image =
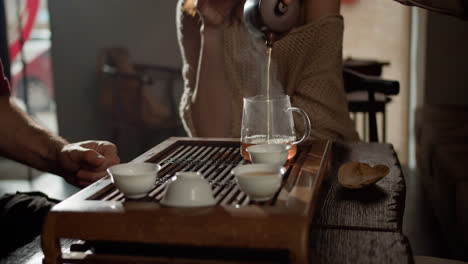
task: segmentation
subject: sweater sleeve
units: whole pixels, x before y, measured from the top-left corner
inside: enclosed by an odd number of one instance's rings
[[[182,8],[185,0],[179,0],[177,5],[176,16],[176,22],[178,42],[181,53],[183,67],[182,71],[184,82],[184,89],[179,107],[179,114],[185,129],[189,136],[196,136],[192,119],[191,111],[192,97],[196,84],[196,79],[198,68],[198,63],[201,44],[200,27],[199,16],[192,16],[183,12]]]
[[[342,72],[342,50],[343,22],[342,17],[337,15],[323,19],[317,23],[304,25],[290,33],[289,39],[281,45],[288,45],[284,48],[290,55],[287,65],[282,65],[288,67],[286,78],[291,78],[292,82],[287,81],[286,91],[291,97],[292,105],[302,109],[308,114],[311,122],[311,132],[310,139],[353,140],[358,140],[358,136],[350,119],[345,92],[343,87]],[[301,136],[304,129],[304,123],[298,115],[294,115],[296,129]]]

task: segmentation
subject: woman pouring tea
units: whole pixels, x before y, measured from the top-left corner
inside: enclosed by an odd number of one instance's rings
[[[243,98],[262,94],[273,98],[279,94],[288,95],[293,106],[304,110],[310,119],[311,127],[309,139],[359,140],[350,118],[342,78],[342,53],[343,19],[339,13],[340,0],[283,0],[279,9],[299,3],[300,11],[293,27],[288,33],[274,38],[274,44],[265,45],[265,40],[254,39],[244,23],[244,0],[198,0],[180,0],[177,7],[177,24],[179,43],[182,55],[185,86],[179,110],[186,130],[190,136],[209,137],[240,137],[242,120]],[[299,115],[294,115],[294,123],[297,133],[303,135],[306,126]],[[268,56],[268,47],[273,47],[270,51],[272,65],[270,69],[264,71]],[[272,91],[266,91],[271,81]]]

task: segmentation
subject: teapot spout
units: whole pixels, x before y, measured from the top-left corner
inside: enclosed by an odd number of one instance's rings
[[[269,32],[265,34],[265,41],[267,48],[272,48],[273,46],[273,44],[276,38],[275,34],[271,32]]]

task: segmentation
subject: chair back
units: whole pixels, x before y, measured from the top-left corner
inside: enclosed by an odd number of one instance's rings
[[[369,139],[370,142],[379,142],[377,123],[376,113],[379,112],[383,113],[383,121],[382,127],[384,142],[386,139],[385,133],[386,127],[385,108],[387,103],[391,101],[390,97],[399,94],[399,82],[397,81],[383,79],[377,76],[366,74],[356,71],[360,69],[359,67],[346,67],[346,62],[343,71],[343,75],[344,87],[348,97],[348,106],[350,113],[364,113],[364,115],[368,117]],[[370,67],[362,67],[363,72],[378,74],[380,74],[382,69],[376,70]]]

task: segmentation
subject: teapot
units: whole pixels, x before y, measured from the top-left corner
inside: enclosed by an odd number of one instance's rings
[[[281,0],[247,0],[244,5],[243,13],[246,26],[249,32],[256,38],[263,38],[266,42],[267,47],[272,47],[274,41],[278,40],[296,24],[300,14],[300,0],[293,0],[288,6]]]

